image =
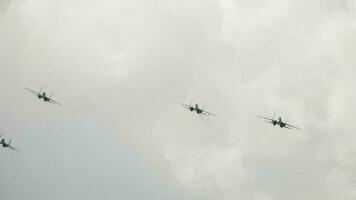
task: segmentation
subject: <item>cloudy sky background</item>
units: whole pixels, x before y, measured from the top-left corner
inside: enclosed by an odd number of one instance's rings
[[[0,150],[0,191],[2,198],[9,200],[86,199],[114,199],[135,200],[139,199],[278,200],[352,200],[356,198],[356,138],[354,131],[356,61],[356,2],[352,0],[160,0],[153,1],[141,0],[64,0],[60,1],[36,0],[0,0],[0,89],[3,93],[0,103],[0,128],[21,152]],[[284,130],[271,126],[256,118],[257,114],[271,116],[276,113],[304,129],[300,132]],[[218,118],[203,118],[188,112],[172,102],[176,100],[189,103],[191,99],[200,104],[207,102],[206,110],[218,114]],[[25,86],[36,90],[42,87],[49,93],[54,91],[54,96],[63,106],[45,104],[24,91]]]

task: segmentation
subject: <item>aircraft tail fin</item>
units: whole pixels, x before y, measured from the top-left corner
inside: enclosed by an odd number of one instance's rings
[[[43,88],[41,87],[39,91],[39,93],[40,95]]]
[[[51,99],[53,95],[54,91],[53,93],[53,90],[49,98]]]

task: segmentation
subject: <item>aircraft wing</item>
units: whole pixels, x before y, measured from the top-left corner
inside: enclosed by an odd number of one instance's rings
[[[264,120],[265,122],[273,124],[273,121],[271,120]]]
[[[18,151],[19,151],[19,150],[15,148],[10,145],[7,147],[13,150]]]
[[[27,88],[24,88],[27,90],[31,92],[32,94],[38,96],[36,95],[40,95],[41,94],[37,92]]]
[[[257,115],[257,117],[263,119],[267,122],[272,123],[274,120],[270,118],[265,117]]]
[[[286,125],[286,126],[283,127],[291,130],[294,130],[292,128]]]
[[[190,109],[191,106],[180,102],[175,101],[175,103],[179,104],[184,107],[188,109]]]
[[[53,104],[61,105],[63,104],[59,104],[61,103],[54,101],[56,100],[50,99],[49,98],[49,102]]]
[[[202,113],[207,116],[211,116],[209,115],[216,117],[218,116],[213,113],[209,112],[203,110]]]
[[[294,128],[298,130],[301,130],[301,128],[295,126],[285,123],[286,126],[285,127],[290,129]]]

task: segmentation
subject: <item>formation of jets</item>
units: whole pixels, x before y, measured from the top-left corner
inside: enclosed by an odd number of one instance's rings
[[[192,112],[197,112],[195,113],[199,115],[214,116],[218,116],[215,114],[204,110],[205,105],[205,103],[201,109],[198,104],[192,105],[192,100],[189,105],[184,103],[178,102],[177,101],[174,103],[177,103]],[[277,118],[279,119],[274,119],[275,115],[271,118],[269,118],[257,115],[259,116],[256,117],[258,117],[265,120],[266,122],[270,123],[274,126],[278,125],[280,128],[284,128],[291,129],[302,130],[298,127],[287,123],[288,122],[283,122],[281,117]],[[50,102],[49,103],[61,105],[61,104],[52,99],[53,92],[50,97],[47,97],[45,92],[41,93],[42,89],[42,88],[37,92],[33,90],[26,88],[26,90],[30,91],[33,95],[37,96],[38,99],[42,99],[46,102]]]
[[[259,116],[256,117],[258,117],[269,123],[270,123],[274,126],[278,125],[281,129],[282,128],[301,130],[302,129],[298,127],[287,123],[288,122],[283,122],[281,117],[278,117],[278,119],[274,119],[275,117],[269,118],[257,115]],[[192,105],[192,101],[189,105],[179,102],[176,101],[175,103],[177,103],[181,105],[185,108],[192,112],[197,112],[195,113],[200,114],[208,116],[215,116],[216,118],[216,115],[212,113],[205,110],[204,111],[205,103],[204,106],[201,108],[200,109],[198,104]]]
[[[266,122],[270,123],[274,126],[278,126],[282,128],[301,130],[302,129],[296,126],[295,126],[283,121],[281,117],[278,117],[276,120],[274,115],[271,119],[267,117],[257,115],[257,117],[262,119]],[[205,106],[205,104],[201,107],[200,108],[198,104],[193,105],[192,102],[189,105],[184,103],[178,102],[176,101],[175,103],[179,104],[185,108],[192,112],[194,112],[199,115],[212,116],[218,116],[215,114],[204,110]],[[48,97],[46,94],[46,92],[42,92],[42,88],[37,92],[28,88],[24,88],[29,91],[39,99],[52,104],[63,105],[58,102],[53,99],[52,100],[53,93]],[[3,148],[7,148],[18,151],[17,149],[12,146],[11,145],[11,138],[8,143],[6,143],[5,138],[2,138],[0,142],[0,144]],[[3,136],[1,135],[0,135],[0,139]]]
[[[47,102],[53,104],[61,105],[61,104],[53,99],[52,100],[53,93],[48,97],[46,93],[47,92],[42,92],[42,88],[37,92],[28,88],[24,88],[29,91],[39,99],[41,99],[45,102]],[[17,149],[10,145],[12,140],[11,138],[7,144],[4,138],[2,138],[0,142],[0,146],[2,146],[4,148],[8,148],[13,150],[20,151]],[[0,136],[1,139],[2,135],[2,133]]]

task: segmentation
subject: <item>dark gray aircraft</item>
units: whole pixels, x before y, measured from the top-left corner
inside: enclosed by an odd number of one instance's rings
[[[285,122],[283,122],[281,117],[278,117],[278,119],[274,119],[275,115],[271,118],[273,119],[261,116],[256,116],[262,119],[264,119],[264,121],[270,123],[274,126],[278,125],[281,128],[285,128],[290,129],[292,130],[293,128],[299,130],[301,130],[301,128],[294,126]]]
[[[29,91],[39,99],[43,99],[45,102],[49,102],[49,103],[61,105],[61,104],[53,100],[52,97],[53,93],[49,96],[51,97],[47,97],[45,92],[41,93],[42,89],[42,87],[39,92],[37,92],[27,88],[24,88]]]
[[[191,101],[190,105],[178,102],[174,102],[179,104],[181,105],[185,108],[191,111],[191,112],[195,112],[194,111],[198,114],[202,114],[208,116],[215,116],[216,118],[216,115],[207,111],[204,110],[205,105],[204,103],[204,106],[201,108],[200,109],[198,104],[195,104],[195,106],[192,106],[192,102]]]
[[[0,145],[2,145],[3,148],[9,148],[13,150],[20,151],[12,146],[11,145],[11,138],[9,142],[10,143],[6,143],[4,137],[2,140],[1,138]],[[0,138],[2,135],[1,133],[1,135]]]

